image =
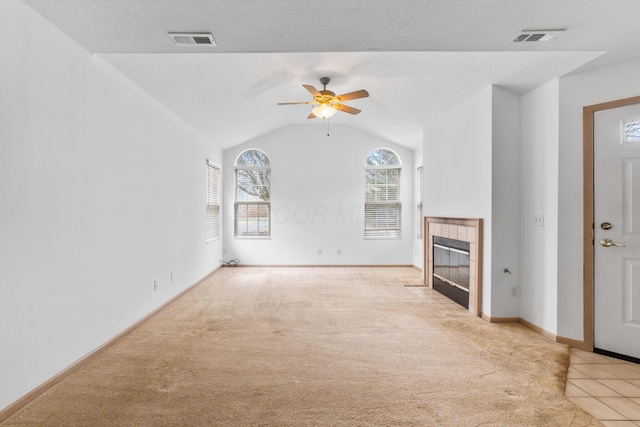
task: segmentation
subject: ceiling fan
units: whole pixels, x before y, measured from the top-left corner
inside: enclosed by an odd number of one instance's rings
[[[341,111],[347,113],[355,115],[361,112],[361,110],[342,104],[342,102],[361,98],[368,97],[369,93],[365,90],[351,92],[336,96],[334,92],[326,89],[326,85],[330,82],[330,77],[320,77],[320,83],[324,86],[323,90],[319,91],[314,87],[310,85],[303,85],[313,96],[313,101],[303,102],[298,102],[278,103],[278,105],[293,105],[300,104],[313,105],[312,111],[307,119],[320,118],[325,119],[334,115],[337,111]]]

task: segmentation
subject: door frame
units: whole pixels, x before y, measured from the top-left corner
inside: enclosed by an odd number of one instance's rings
[[[593,352],[594,348],[594,270],[595,258],[594,235],[595,230],[594,217],[594,124],[594,114],[599,111],[622,107],[640,103],[640,96],[636,96],[592,105],[583,107],[583,318],[584,346],[583,350]]]

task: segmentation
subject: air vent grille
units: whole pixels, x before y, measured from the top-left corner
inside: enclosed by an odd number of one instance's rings
[[[560,29],[555,30],[523,30],[510,40],[510,43],[517,43],[540,42],[546,42],[551,40],[557,37],[561,33],[566,30]]]
[[[200,45],[217,46],[217,45],[211,33],[169,33],[169,37],[173,40],[176,45]]]

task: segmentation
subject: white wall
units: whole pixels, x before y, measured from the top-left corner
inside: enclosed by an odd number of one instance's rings
[[[417,236],[418,231],[417,228],[417,224],[418,218],[414,218],[414,232],[415,240],[414,238],[413,261],[413,265],[423,270],[424,274],[424,239],[418,239]],[[423,153],[424,151],[422,147],[417,148],[413,153],[414,159],[414,171],[416,171],[418,167],[423,166]],[[420,222],[424,220],[424,213],[421,219],[419,218]],[[414,192],[417,198],[417,187]],[[414,178],[414,186],[416,181],[417,178]],[[424,206],[422,211],[424,212]],[[417,205],[417,199],[416,202]]]
[[[482,312],[491,316],[491,244],[492,232],[491,228],[492,190],[492,87],[488,87],[479,93],[473,96],[436,122],[426,125],[424,133],[424,150],[423,157],[425,181],[424,198],[424,216],[475,218],[483,218],[484,223],[483,266],[483,291]]]
[[[322,123],[310,125],[298,125],[288,126],[228,150],[224,151],[224,236],[225,260],[238,258],[243,265],[370,265],[375,264],[412,265],[414,230],[414,161],[412,152],[395,144],[344,125],[332,125],[329,137]],[[380,240],[364,240],[364,164],[367,157],[373,150],[383,147],[390,148],[398,154],[402,162],[402,239]],[[270,239],[235,239],[233,227],[234,183],[234,166],[237,156],[246,149],[259,149],[266,153],[271,163],[272,231]],[[317,254],[319,249],[323,251],[322,255]]]
[[[521,170],[521,201],[520,230],[521,236],[520,317],[552,333],[557,335],[557,325],[558,267],[557,263],[558,247],[558,158],[559,132],[559,79],[555,79],[522,96],[521,106],[521,154],[520,158]],[[543,226],[534,225],[534,216],[543,215]]]
[[[582,190],[582,110],[584,106],[640,95],[638,88],[638,76],[640,72],[640,59],[575,74],[560,78],[560,104],[559,187],[558,250],[558,335],[579,340],[583,340],[583,322],[582,227],[583,203]]]
[[[494,86],[492,90],[492,164],[491,230],[492,234],[491,239],[492,246],[490,262],[485,262],[484,267],[491,271],[491,317],[519,317],[520,310],[517,289],[520,278],[520,156],[520,97],[510,91]],[[504,273],[505,268],[511,273]]]
[[[0,410],[76,361],[217,267],[221,252],[221,242],[204,243],[205,158],[221,163],[221,152],[95,55],[88,53],[18,0],[0,1],[0,198],[0,343]],[[153,279],[159,279],[159,289],[154,292]]]

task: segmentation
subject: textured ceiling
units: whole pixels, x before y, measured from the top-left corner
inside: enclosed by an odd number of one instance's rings
[[[277,102],[311,100],[302,83],[320,87],[318,78],[325,75],[333,79],[327,88],[340,93],[366,88],[371,97],[346,103],[364,111],[355,117],[339,112],[330,122],[347,124],[414,149],[421,144],[423,125],[488,85],[495,84],[522,93],[557,76],[640,56],[640,6],[636,0],[540,0],[536,2],[505,0],[406,0],[395,2],[378,0],[305,2],[286,0],[143,0],[23,0],[90,52],[98,54],[211,140],[226,148],[295,122],[322,125],[320,120],[307,120],[308,106],[276,106]],[[219,46],[175,46],[166,34],[170,32],[212,32]],[[547,43],[507,44],[522,29],[567,29],[556,39]]]

